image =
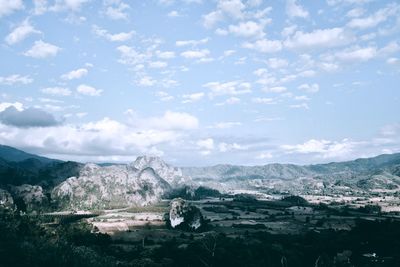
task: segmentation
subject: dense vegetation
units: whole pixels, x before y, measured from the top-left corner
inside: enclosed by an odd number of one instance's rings
[[[0,266],[134,266],[298,266],[330,266],[334,267],[345,266],[400,266],[400,223],[392,220],[376,221],[357,220],[355,229],[348,231],[337,231],[309,232],[302,235],[274,235],[255,229],[240,235],[235,238],[213,232],[195,235],[182,232],[179,238],[159,241],[148,239],[140,243],[118,244],[114,243],[108,235],[91,233],[87,225],[81,222],[52,226],[42,223],[35,217],[23,216],[9,212],[5,212],[0,214]],[[368,253],[375,256],[362,255]]]

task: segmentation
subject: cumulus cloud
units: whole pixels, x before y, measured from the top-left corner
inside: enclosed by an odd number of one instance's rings
[[[34,45],[29,50],[24,53],[25,56],[36,58],[44,58],[56,56],[57,54],[61,49],[61,48],[52,44],[44,42],[41,40],[37,41],[35,41]]]
[[[5,40],[7,44],[12,45],[13,45],[22,41],[28,37],[28,36],[33,34],[36,33],[41,33],[41,32],[37,30],[30,24],[29,20],[24,20],[21,24],[16,27],[6,36]]]
[[[131,7],[127,4],[119,0],[114,0],[112,1],[105,1],[105,9],[104,14],[109,18],[113,20],[126,20],[128,17],[127,9],[128,11]]]
[[[291,49],[304,49],[327,48],[336,47],[345,45],[350,43],[354,41],[355,39],[352,33],[347,31],[342,28],[332,28],[328,29],[317,29],[311,32],[305,33],[301,31],[297,31],[294,35],[285,40],[284,45]]]
[[[151,61],[153,62],[149,62],[149,64],[148,64],[150,68],[164,68],[168,66],[168,63],[163,61]]]
[[[24,8],[24,5],[22,0],[1,0],[0,3],[0,18],[4,16],[10,15],[16,11],[20,10]]]
[[[335,57],[343,61],[351,62],[358,61],[367,61],[377,56],[378,51],[377,51],[376,47],[360,47],[356,46],[356,47],[349,48],[342,51],[336,52]]]
[[[13,107],[19,111],[22,111],[23,109],[23,104],[19,102],[10,103],[8,102],[4,102],[0,103],[0,112],[1,112],[8,108],[9,107]]]
[[[76,12],[81,10],[82,6],[90,1],[91,0],[56,0],[55,3],[55,5],[50,7],[49,9],[52,11],[58,12],[61,11],[68,10]]]
[[[278,52],[282,50],[282,45],[281,41],[277,40],[260,39],[254,42],[245,42],[242,46],[245,48],[251,49],[264,53],[274,53]]]
[[[78,79],[86,75],[87,75],[88,71],[86,68],[78,68],[80,69],[73,70],[69,72],[62,75],[61,74],[61,79],[68,80]]]
[[[400,5],[398,4],[394,3],[390,4],[384,8],[380,9],[373,14],[369,16],[362,18],[353,18],[347,25],[351,28],[365,29],[375,27],[380,24],[386,21],[390,17],[398,14],[400,10]]]
[[[287,89],[287,88],[283,86],[277,86],[273,87],[268,87],[261,89],[265,92],[270,93],[282,93],[288,90]]]
[[[211,52],[207,49],[202,49],[200,50],[188,50],[181,53],[181,56],[185,58],[192,59],[199,59],[207,57],[210,53]]]
[[[162,117],[151,117],[146,119],[146,122],[143,123],[143,126],[147,128],[152,128],[166,130],[188,130],[197,129],[199,125],[199,122],[197,118],[187,113],[168,111],[166,111]]]
[[[94,87],[84,84],[80,84],[76,89],[76,91],[80,94],[90,96],[100,96],[103,90],[94,88]]]
[[[261,38],[265,35],[264,30],[265,23],[258,23],[254,21],[248,21],[246,22],[241,22],[237,25],[230,25],[228,29],[229,29],[229,32],[237,36],[242,37],[252,37]]]
[[[110,41],[115,42],[123,42],[131,39],[135,33],[135,31],[126,32],[122,32],[114,34],[109,33],[107,30],[103,29],[96,25],[95,24],[92,28],[93,31],[97,36],[105,38]]]
[[[275,104],[277,103],[275,99],[271,98],[259,97],[254,97],[256,98],[252,98],[252,102],[254,103],[261,104]]]
[[[288,66],[288,61],[286,59],[278,58],[269,58],[267,61],[268,68],[269,67],[273,69],[280,69]]]
[[[33,82],[33,79],[26,75],[27,76],[23,76],[19,74],[11,74],[13,75],[5,76],[0,76],[0,85],[11,85],[20,84],[24,85],[29,84]]]
[[[175,45],[179,47],[188,46],[196,46],[208,43],[209,39],[210,38],[202,38],[204,39],[194,40],[179,40],[175,42]]]
[[[156,51],[157,58],[158,57],[162,59],[171,59],[175,57],[175,52],[173,51]]]
[[[332,158],[336,159],[345,158],[349,157],[352,153],[357,143],[352,141],[348,139],[344,139],[340,141],[331,141],[322,139],[322,140],[311,139],[301,144],[293,145],[283,145],[280,147],[288,153],[311,154],[317,154],[324,158]]]
[[[205,93],[203,92],[197,92],[199,93],[186,94],[182,96],[183,100],[182,103],[191,103],[201,100],[205,95]]]
[[[301,90],[303,90],[308,93],[317,93],[319,90],[319,85],[316,83],[310,84],[304,83],[306,84],[301,84],[298,88]]]
[[[211,28],[213,27],[219,22],[223,20],[227,17],[236,20],[245,18],[244,17],[244,10],[246,6],[243,4],[241,0],[220,0],[222,1],[218,1],[218,4],[216,10],[212,11],[209,13],[203,16],[203,26],[207,28]]]
[[[0,120],[2,124],[18,127],[47,127],[52,126],[60,124],[51,114],[37,108],[30,108],[19,110],[13,105],[8,107],[0,113]]]
[[[243,124],[240,122],[218,122],[206,128],[217,129],[227,129],[238,126],[240,126]]]
[[[41,92],[45,94],[53,95],[58,96],[67,96],[71,95],[72,91],[67,88],[61,87],[49,87],[41,89]]]
[[[229,82],[210,82],[203,85],[203,87],[209,88],[210,92],[210,97],[212,97],[222,95],[233,95],[246,94],[251,92],[251,84],[247,82],[237,81],[233,81]]]
[[[162,101],[167,102],[165,101],[170,101],[174,99],[174,96],[172,96],[168,93],[164,91],[158,91],[155,93],[156,97],[157,97]]]
[[[298,5],[297,0],[287,0],[286,5],[286,11],[287,15],[291,18],[299,17],[300,18],[307,18],[309,15],[308,11],[303,7],[299,4]]]

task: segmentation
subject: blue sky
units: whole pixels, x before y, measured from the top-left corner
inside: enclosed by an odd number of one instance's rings
[[[143,154],[157,155],[178,166],[197,166],[224,163],[252,165],[275,162],[304,164],[345,160],[385,153],[400,152],[400,4],[396,1],[352,0],[305,1],[219,0],[159,0],[149,1],[95,0],[15,1],[0,0],[0,143],[17,147],[34,153],[62,159],[101,162],[128,162]]]

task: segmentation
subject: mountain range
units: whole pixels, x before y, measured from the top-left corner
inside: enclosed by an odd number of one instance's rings
[[[377,192],[397,192],[400,188],[400,153],[395,154],[381,155],[371,158],[364,158],[351,161],[311,165],[277,164],[270,164],[259,166],[218,165],[207,167],[189,167],[179,168],[171,166],[158,157],[140,156],[134,162],[127,164],[84,164],[76,162],[55,160],[35,155],[7,146],[0,146],[0,189],[9,191],[15,201],[27,209],[50,204],[59,209],[86,209],[119,207],[133,205],[147,205],[157,201],[170,192],[184,187],[195,188],[200,186],[216,189],[222,192],[234,193],[245,190],[261,193],[318,194],[340,194],[347,195],[355,193],[370,194]]]

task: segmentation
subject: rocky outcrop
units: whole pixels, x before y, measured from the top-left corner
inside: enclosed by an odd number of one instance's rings
[[[3,208],[3,209],[14,210],[15,208],[14,202],[12,197],[10,193],[8,191],[1,189],[0,190],[0,209]]]
[[[71,177],[56,187],[52,192],[52,198],[59,205],[64,208],[81,209],[97,209],[123,207],[136,205],[137,206],[144,206],[159,201],[163,195],[171,189],[171,184],[179,183],[183,178],[179,169],[168,165],[158,158],[152,157],[140,157],[134,162],[127,165],[115,165],[103,167],[95,164],[86,164],[81,170],[78,177]]]
[[[167,164],[158,157],[146,156],[139,156],[134,162],[129,165],[139,170],[147,168],[151,168],[161,177],[172,186],[175,187],[179,185],[187,184],[189,182],[187,177],[184,177],[180,168],[174,167]]]
[[[36,185],[22,184],[24,185],[12,187],[11,191],[16,205],[19,210],[24,211],[30,212],[35,210],[35,211],[43,209],[46,205],[48,200],[44,193],[44,192],[41,186]]]
[[[169,218],[169,222],[172,228],[191,231],[195,230],[199,230],[204,224],[204,220],[202,215],[199,209],[181,198],[176,198],[171,201],[170,206]]]

